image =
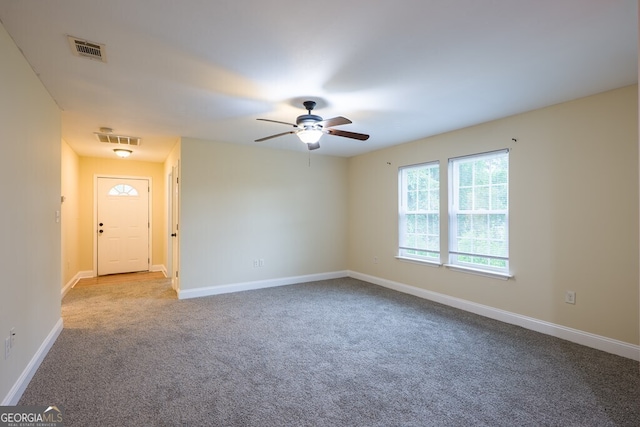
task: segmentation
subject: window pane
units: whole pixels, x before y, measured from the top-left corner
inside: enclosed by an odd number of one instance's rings
[[[489,255],[491,255],[500,257],[504,257],[508,256],[506,243],[503,241],[491,241],[491,245]]]
[[[508,176],[508,152],[495,152],[476,156],[450,160],[451,179],[449,183],[450,215],[449,227],[450,241],[449,263],[505,272],[509,271],[508,254],[508,214],[509,204],[508,195],[509,191]]]
[[[436,183],[436,187],[438,183],[439,185],[439,167],[435,167],[433,168],[429,168],[429,172],[430,180],[435,183]]]
[[[420,259],[429,258],[439,260],[440,239],[439,234],[440,229],[439,224],[439,167],[436,163],[399,168],[399,245],[405,249],[399,248],[399,255]]]
[[[507,261],[503,260],[490,259],[490,266],[492,266],[498,268],[503,269],[507,268]]]
[[[466,210],[473,210],[473,188],[469,187],[470,188],[459,188],[459,210],[465,211]]]
[[[485,185],[489,184],[490,180],[490,173],[491,167],[490,163],[486,161],[481,160],[473,163],[474,167],[474,185]]]
[[[497,158],[493,159],[493,163],[492,168],[493,172],[492,177],[492,184],[504,184],[508,183],[508,160],[506,156],[502,158]]]
[[[438,236],[429,236],[428,238],[427,249],[433,250],[434,251],[439,252],[440,240]]]
[[[436,189],[431,190],[429,193],[429,207],[428,205],[429,210],[434,211],[438,211],[439,209],[439,189],[437,186]]]
[[[474,249],[473,240],[468,238],[462,238],[458,239],[458,252],[471,253],[473,253]]]
[[[420,170],[418,174],[418,189],[424,189],[428,188],[428,173],[424,170]]]
[[[464,236],[472,236],[472,226],[471,215],[465,214],[459,214],[456,216],[457,222],[457,236],[463,237]]]
[[[415,216],[417,215],[406,215],[406,227],[405,232],[408,233],[415,233]]]
[[[490,191],[488,186],[475,187],[474,197],[474,201],[473,210],[488,210],[490,207],[490,198],[489,200]]]
[[[127,184],[118,184],[109,189],[108,195],[113,196],[138,196],[137,190],[133,187]]]
[[[491,210],[506,210],[508,207],[508,188],[507,184],[500,184],[491,187],[491,199],[492,203]]]
[[[489,216],[489,222],[490,238],[494,240],[499,240],[506,241],[506,235],[507,237],[506,228],[506,215],[494,214]]]
[[[473,164],[469,162],[462,162],[459,166],[459,187],[473,186]]]
[[[417,209],[417,193],[414,191],[411,191],[407,192],[407,210],[411,212],[416,211]]]
[[[427,215],[415,215],[416,221],[415,233],[426,233],[427,227]]]
[[[488,238],[489,234],[488,219],[488,215],[473,215],[471,220],[473,225],[472,228],[473,237],[476,239],[484,239]]]
[[[406,183],[407,185],[406,187],[408,191],[415,191],[417,188],[417,186],[416,171],[410,169],[407,173]]]
[[[428,233],[431,235],[439,235],[439,230],[440,226],[439,221],[439,215],[437,214],[429,214],[428,219],[429,217],[428,226]]]
[[[428,191],[419,191],[418,194],[418,198],[417,209],[420,211],[425,211],[429,208],[428,201]]]
[[[489,244],[488,240],[484,240],[476,239],[474,242],[474,248],[473,252],[477,254],[479,254],[490,255]]]

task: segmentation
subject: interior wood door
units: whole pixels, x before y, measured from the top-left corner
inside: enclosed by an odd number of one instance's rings
[[[97,274],[102,275],[143,271],[148,271],[150,259],[149,252],[149,179],[136,179],[108,178],[98,177],[97,182]]]

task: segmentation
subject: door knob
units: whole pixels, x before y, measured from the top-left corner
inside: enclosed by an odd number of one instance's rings
[[[171,237],[176,237],[177,235],[177,233],[173,233],[172,232]]]
[[[99,230],[99,233],[103,233],[103,230]]]
[[[102,228],[103,224],[104,223],[99,223],[99,227],[100,225]]]

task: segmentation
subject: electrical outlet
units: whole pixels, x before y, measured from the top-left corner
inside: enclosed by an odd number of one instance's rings
[[[258,259],[254,259],[253,262],[253,267],[256,268],[259,266],[258,261]]]
[[[575,304],[576,296],[576,292],[574,291],[566,291],[565,298],[565,302],[569,304]]]
[[[258,261],[258,265],[259,267],[263,267],[264,265],[264,259],[259,259]]]
[[[5,340],[5,359],[8,359],[11,353],[11,338],[9,337],[8,336]]]

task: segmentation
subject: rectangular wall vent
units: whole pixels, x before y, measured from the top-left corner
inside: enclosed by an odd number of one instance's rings
[[[71,36],[67,36],[71,48],[74,55],[86,58],[103,62],[107,62],[106,61],[105,45],[81,39]]]
[[[121,144],[126,145],[135,146],[139,146],[141,143],[141,138],[128,136],[110,134],[95,132],[96,138],[97,136],[98,141],[105,143]]]

